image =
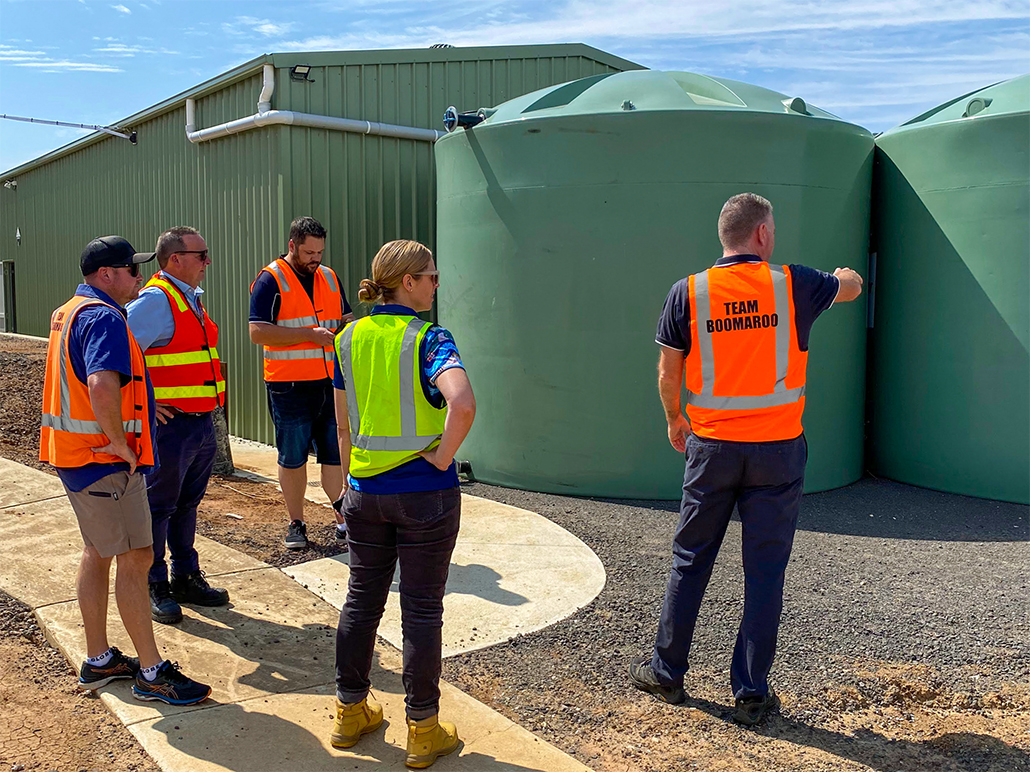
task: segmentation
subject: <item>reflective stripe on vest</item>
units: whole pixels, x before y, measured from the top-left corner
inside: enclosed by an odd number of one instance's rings
[[[206,351],[186,352],[175,354],[145,354],[146,365],[151,368],[155,367],[190,364],[204,364],[216,359],[220,358],[216,348],[212,348],[210,352]]]
[[[711,334],[706,327],[711,318],[711,309],[708,288],[708,271],[694,275],[694,294],[696,301],[697,330],[702,384],[700,393],[687,390],[687,403],[696,407],[721,410],[752,410],[795,403],[804,396],[805,386],[787,390],[785,383],[788,372],[790,349],[790,319],[787,280],[783,267],[769,264],[775,303],[775,312],[783,323],[776,325],[775,330],[776,381],[772,393],[766,395],[726,397],[712,395],[715,378],[715,366]]]
[[[401,435],[394,437],[379,437],[360,434],[361,418],[356,391],[351,353],[353,334],[357,324],[352,322],[341,334],[339,344],[341,369],[349,396],[347,402],[352,446],[363,450],[376,451],[417,452],[425,449],[433,442],[440,438],[441,434],[419,435],[417,429],[414,374],[410,364],[417,359],[419,334],[428,323],[415,317],[407,324],[402,341],[399,374],[399,403],[401,423]]]
[[[50,428],[69,433],[94,435],[95,434],[105,434],[99,423],[100,422],[75,419],[44,413],[41,418],[41,425]],[[123,432],[137,434],[142,433],[142,420],[122,421]]]
[[[264,353],[264,359],[273,360],[306,360],[311,359],[329,362],[333,362],[333,355],[332,351],[326,351],[320,348],[315,349],[289,350],[270,350],[266,349]]]

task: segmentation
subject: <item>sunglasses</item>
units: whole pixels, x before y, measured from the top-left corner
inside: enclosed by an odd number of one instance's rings
[[[412,275],[417,276],[427,276],[431,277],[434,285],[439,286],[439,271],[426,271],[424,272],[419,272]]]
[[[128,270],[131,276],[135,278],[139,276],[140,272],[140,266],[134,263],[126,266],[111,266],[114,268],[124,268]]]
[[[206,249],[197,251],[185,250],[179,251],[173,254],[193,254],[198,255],[201,262],[209,260],[209,250]]]

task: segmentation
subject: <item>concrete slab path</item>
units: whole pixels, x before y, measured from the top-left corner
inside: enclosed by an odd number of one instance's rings
[[[197,537],[209,575],[230,590],[234,603],[221,609],[184,609],[185,621],[177,626],[155,625],[159,644],[166,657],[179,662],[187,673],[214,686],[212,698],[197,706],[177,707],[134,701],[125,681],[100,690],[103,702],[129,729],[164,771],[179,772],[294,770],[403,770],[405,728],[399,652],[380,646],[371,678],[375,696],[385,706],[385,727],[361,741],[352,752],[334,749],[328,743],[333,707],[333,659],[337,610],[278,570],[217,543]],[[76,669],[85,654],[80,615],[74,596],[74,577],[81,545],[73,513],[57,478],[0,458],[0,588],[32,606],[46,634]],[[456,722],[465,744],[460,755],[439,760],[436,770],[584,772],[588,768],[447,683],[441,683],[443,716]],[[133,650],[112,603],[109,624],[112,644]]]
[[[606,576],[600,560],[581,540],[549,520],[533,512],[466,494],[462,497],[462,523],[449,574],[443,632],[443,653],[445,657],[486,647],[543,628],[565,618],[592,601],[604,587]],[[345,601],[349,577],[348,554],[288,567],[284,572],[339,609]],[[277,475],[275,448],[235,439],[231,442],[235,466],[274,483]],[[378,633],[400,650],[402,642],[397,573]],[[310,500],[328,505],[328,498],[317,484],[307,493]],[[309,480],[318,480],[317,468],[309,469]]]

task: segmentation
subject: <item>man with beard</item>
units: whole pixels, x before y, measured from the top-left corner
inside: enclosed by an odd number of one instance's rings
[[[252,342],[263,346],[263,371],[278,453],[278,476],[286,504],[289,523],[284,545],[289,549],[305,549],[308,545],[304,513],[304,500],[307,483],[306,462],[312,448],[321,467],[321,486],[331,501],[339,499],[343,489],[332,386],[334,333],[354,317],[335,271],[322,264],[327,230],[313,217],[299,217],[291,223],[287,253],[263,268],[251,286],[249,331]],[[336,543],[346,544],[346,530],[338,514]]]

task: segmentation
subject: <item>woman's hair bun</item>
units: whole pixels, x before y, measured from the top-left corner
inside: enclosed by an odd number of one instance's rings
[[[383,288],[373,280],[366,278],[361,280],[358,295],[359,300],[366,303],[374,303],[380,299],[383,295]]]

